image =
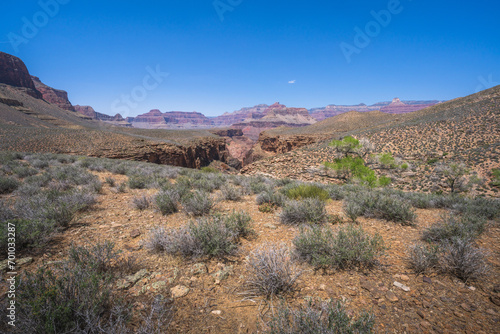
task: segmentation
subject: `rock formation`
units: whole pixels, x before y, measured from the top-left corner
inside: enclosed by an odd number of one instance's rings
[[[1,83],[15,87],[33,97],[40,99],[42,98],[42,94],[37,90],[33,82],[28,70],[26,66],[22,60],[16,57],[0,51],[0,83]]]
[[[134,127],[149,129],[178,129],[201,128],[208,128],[213,127],[213,122],[208,118],[202,114],[197,112],[183,112],[175,111],[162,113],[159,109],[154,109],[147,113],[135,117],[129,120]]]
[[[381,108],[380,107],[380,111],[387,113],[394,114],[399,114],[412,112],[420,110],[425,108],[430,107],[438,103],[437,101],[425,101],[429,103],[415,104],[406,104],[402,102],[401,102],[399,98],[394,98],[396,99],[393,99],[392,103],[388,105]]]
[[[264,116],[264,111],[270,107],[266,104],[260,104],[252,107],[243,108],[237,111],[230,113],[224,113],[223,115],[212,118],[212,120],[215,126],[223,126],[221,127],[230,126],[233,124],[242,122],[249,118],[256,118]]]
[[[68,98],[68,94],[66,91],[62,90],[55,89],[46,85],[42,83],[38,77],[31,76],[33,82],[36,88],[42,95],[44,100],[61,108],[62,109],[75,112],[75,109],[71,103]]]
[[[289,108],[276,102],[259,114],[253,114],[248,118],[242,122],[233,124],[233,127],[242,129],[244,135],[256,141],[262,131],[282,126],[289,127],[298,127],[310,125],[316,123],[316,120],[310,116],[307,109],[303,108]]]

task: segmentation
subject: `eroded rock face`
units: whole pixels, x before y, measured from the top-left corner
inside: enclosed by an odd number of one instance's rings
[[[260,114],[253,114],[244,121],[233,125],[233,127],[241,129],[243,131],[244,135],[256,141],[259,137],[260,133],[263,131],[282,126],[291,127],[300,127],[310,125],[316,123],[316,120],[310,116],[307,109],[303,108],[289,108],[284,105],[282,105],[277,102],[269,107]]]
[[[438,101],[429,101],[429,103],[413,104],[407,104],[402,102],[399,98],[394,98],[396,99],[393,99],[392,103],[388,105],[381,108],[380,107],[380,111],[387,113],[394,114],[399,114],[412,112],[420,110],[425,108],[430,107],[438,103]]]
[[[115,122],[121,122],[126,120],[119,114],[114,115],[116,116],[112,116],[105,114],[97,112],[90,106],[85,106],[75,105],[74,108],[77,112],[90,118],[96,120]]]
[[[192,168],[200,168],[204,166],[208,166],[212,161],[228,162],[231,158],[226,146],[226,141],[222,138],[210,138],[206,137],[186,146],[163,144],[148,144],[142,147],[135,148],[126,152],[114,152],[106,151],[97,155],[109,158],[124,159],[140,161],[147,161],[153,163]]]
[[[55,89],[46,85],[42,83],[38,77],[31,76],[33,82],[36,88],[42,95],[44,100],[61,108],[65,110],[71,111],[75,112],[75,109],[71,103],[68,98],[68,94],[66,91],[62,90]]]
[[[218,116],[212,119],[215,126],[230,126],[233,124],[241,122],[249,118],[261,118],[264,116],[264,112],[270,107],[266,104],[262,104],[251,107],[243,108],[237,111],[230,113],[226,113],[220,116]]]
[[[31,96],[40,99],[42,98],[42,94],[37,90],[33,81],[26,66],[22,60],[16,57],[6,53],[0,51],[0,83],[2,83],[19,88],[24,91]]]
[[[208,118],[202,114],[197,112],[181,112],[175,111],[162,113],[159,109],[154,109],[149,112],[130,119],[133,126],[139,128],[156,129],[201,128],[208,128],[213,127],[213,122]]]

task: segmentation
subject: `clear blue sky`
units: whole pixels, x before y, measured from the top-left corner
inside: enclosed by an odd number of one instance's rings
[[[2,2],[0,13],[0,50],[20,57],[27,65],[31,73],[52,87],[67,90],[72,104],[92,105],[98,112],[113,113],[118,107],[124,116],[131,116],[157,108],[161,110],[197,111],[213,116],[262,103],[280,102],[289,106],[310,108],[336,104],[373,103],[399,97],[403,99],[449,99],[470,94],[500,82],[500,4],[496,1],[451,1],[401,0],[397,6],[392,1],[308,1],[218,0],[219,14],[211,0],[124,1],[60,0],[59,9],[52,6],[44,10],[38,1],[6,1]],[[160,85],[150,78],[144,86],[148,66],[151,70],[158,67],[170,76],[160,78]],[[383,25],[376,23],[371,11],[393,10],[389,21],[384,17]],[[357,48],[348,62],[340,46],[341,42]],[[364,33],[368,24],[370,37],[355,44],[356,26]],[[126,109],[121,95],[129,95],[135,90],[136,99]],[[40,26],[36,32],[28,30],[26,22]],[[16,36],[24,42],[15,47],[10,42]],[[41,0],[49,4],[57,0]]]

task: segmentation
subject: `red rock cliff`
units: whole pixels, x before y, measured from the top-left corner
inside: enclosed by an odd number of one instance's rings
[[[31,96],[40,99],[42,98],[42,94],[37,90],[33,82],[28,70],[26,66],[22,60],[16,57],[0,51],[0,82],[12,86],[17,87],[24,91]]]

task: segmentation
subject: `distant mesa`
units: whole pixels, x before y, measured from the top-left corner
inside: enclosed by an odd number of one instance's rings
[[[209,128],[214,127],[213,122],[208,118],[202,114],[197,112],[189,112],[173,111],[164,113],[157,109],[154,109],[146,113],[129,119],[133,127],[148,129],[179,129],[202,128]]]
[[[89,118],[89,119],[101,121],[112,122],[126,122],[126,120],[119,114],[114,115],[116,116],[112,116],[97,112],[90,106],[85,106],[75,105],[74,107],[77,112]]]
[[[0,83],[15,87],[24,92],[35,98],[40,99],[42,98],[42,94],[37,90],[28,70],[26,66],[22,60],[16,57],[0,51]]]

